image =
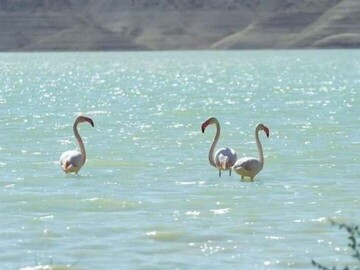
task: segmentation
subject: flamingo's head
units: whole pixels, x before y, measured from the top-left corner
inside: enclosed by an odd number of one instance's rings
[[[215,117],[211,117],[205,121],[202,125],[201,128],[203,134],[207,126],[215,123],[218,121]]]
[[[76,120],[76,123],[89,122],[87,123],[91,124],[92,127],[94,127],[94,123],[92,119],[88,117],[84,116],[78,116]]]
[[[262,124],[258,124],[257,126],[257,130],[263,130],[268,138],[269,136],[269,128]]]

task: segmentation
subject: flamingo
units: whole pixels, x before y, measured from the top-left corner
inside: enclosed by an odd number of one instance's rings
[[[218,120],[214,117],[211,117],[205,121],[202,125],[201,127],[202,131],[202,133],[204,133],[207,126],[210,125],[215,124],[216,126],[216,133],[213,141],[210,148],[208,157],[209,161],[210,164],[219,170],[219,177],[221,177],[221,170],[229,170],[229,175],[231,176],[232,167],[236,161],[237,157],[237,156],[234,150],[230,148],[219,148],[214,155],[215,148],[220,136],[220,125]]]
[[[92,119],[88,117],[82,116],[78,116],[75,121],[73,125],[73,130],[74,134],[79,146],[80,150],[80,152],[77,150],[70,150],[63,153],[60,157],[60,163],[62,170],[66,173],[73,173],[77,174],[81,168],[85,163],[86,159],[86,154],[84,144],[79,134],[77,127],[79,123],[87,122],[93,126],[94,128],[94,124]]]
[[[258,159],[251,157],[244,157],[237,160],[233,167],[233,168],[237,174],[238,173],[241,177],[243,180],[245,176],[250,178],[252,182],[254,178],[262,169],[264,164],[264,159],[262,147],[261,143],[259,139],[259,131],[262,130],[264,131],[267,137],[269,137],[269,131],[268,127],[267,127],[262,124],[257,124],[256,128],[255,129],[255,138],[259,155],[259,159]]]

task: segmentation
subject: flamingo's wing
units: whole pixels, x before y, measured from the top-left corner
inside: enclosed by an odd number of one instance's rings
[[[71,150],[63,153],[60,158],[60,164],[65,172],[76,172],[80,169],[83,164],[83,160],[82,156],[80,152],[76,150]]]
[[[261,169],[261,165],[259,161],[255,158],[250,157],[246,157],[238,160],[233,167],[235,171],[245,170],[249,172],[256,172],[260,170]]]
[[[237,159],[237,156],[234,150],[230,148],[220,148],[215,154],[215,161],[216,165],[224,170],[231,168],[235,163]]]

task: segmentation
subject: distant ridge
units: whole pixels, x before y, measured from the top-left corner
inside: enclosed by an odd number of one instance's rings
[[[201,49],[281,49],[304,48],[360,48],[360,0],[309,0],[305,1],[289,0],[139,0],[0,0],[0,51],[15,51],[120,50],[178,50]]]

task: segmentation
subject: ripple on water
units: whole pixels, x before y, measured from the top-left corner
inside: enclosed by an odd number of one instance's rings
[[[68,265],[38,265],[34,266],[30,266],[22,267],[18,270],[80,270],[80,268],[74,266]]]
[[[85,209],[88,211],[100,211],[104,212],[109,211],[109,212],[113,211],[128,210],[133,210],[140,207],[143,203],[140,201],[131,201],[119,200],[102,198],[96,197],[92,197],[94,198],[89,198],[83,199],[81,200]]]
[[[162,230],[155,230],[153,231],[149,231],[145,233],[145,235],[146,237],[156,241],[161,241],[168,242],[177,241],[183,238],[184,238],[185,234],[186,233],[178,231]]]

